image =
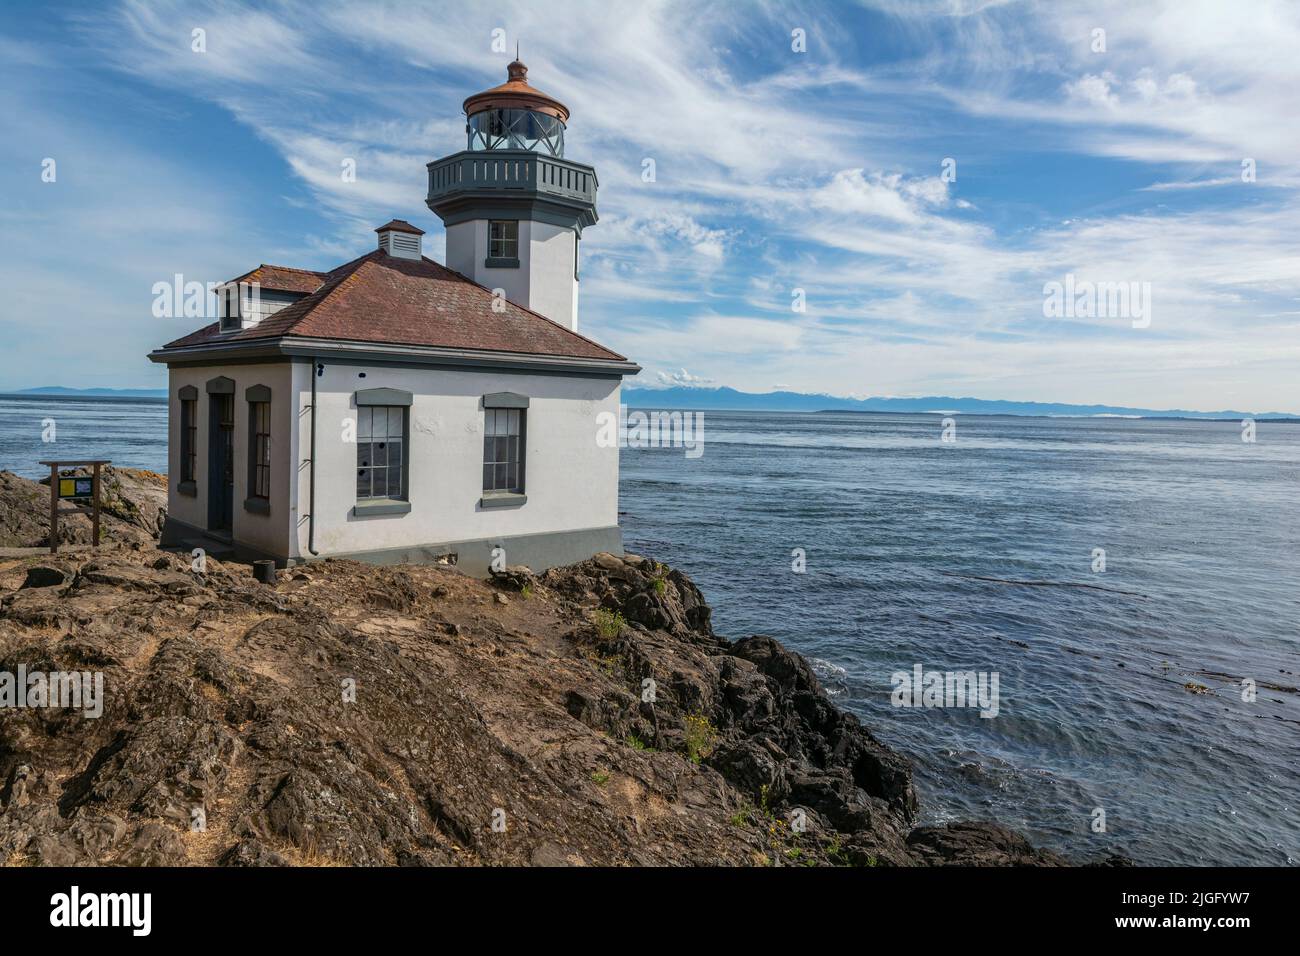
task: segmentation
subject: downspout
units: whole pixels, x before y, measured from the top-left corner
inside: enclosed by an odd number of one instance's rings
[[[309,524],[308,551],[314,556],[318,554],[314,544],[315,487],[316,483],[316,430],[317,408],[317,385],[316,381],[318,374],[317,361],[314,356],[311,361],[311,414],[309,460],[310,467],[309,486],[309,511],[308,520]]]

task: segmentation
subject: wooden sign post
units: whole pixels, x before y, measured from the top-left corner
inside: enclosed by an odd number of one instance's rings
[[[90,514],[92,518],[92,546],[98,547],[100,534],[100,467],[111,464],[111,460],[77,460],[73,461],[40,461],[39,464],[50,466],[50,553],[58,553],[58,518],[60,514]],[[60,477],[59,470],[63,468],[92,467],[92,477]],[[91,506],[75,505],[60,510],[60,500],[74,501],[91,499]]]

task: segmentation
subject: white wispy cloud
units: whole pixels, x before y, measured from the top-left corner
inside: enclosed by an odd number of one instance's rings
[[[73,31],[85,57],[153,90],[163,102],[193,99],[226,111],[283,163],[287,209],[310,210],[322,224],[311,232],[275,237],[275,214],[149,182],[111,190],[76,213],[95,236],[125,217],[133,262],[176,261],[179,241],[191,259],[226,264],[300,255],[344,259],[370,244],[373,224],[397,214],[428,227],[427,250],[441,251],[437,221],[423,209],[424,162],[464,146],[459,104],[467,93],[499,82],[518,39],[533,81],[571,106],[569,155],[599,169],[601,220],[583,241],[583,327],[651,369],[760,390],[773,380],[810,391],[913,394],[934,389],[1002,397],[1202,406],[1219,404],[1211,389],[1260,408],[1294,404],[1282,362],[1295,357],[1299,227],[1300,125],[1291,121],[1300,75],[1300,14],[1292,4],[1258,0],[1246,15],[1229,3],[863,1],[872,31],[854,34],[849,7],[824,3],[701,6],[676,0],[623,4],[589,2],[555,5],[369,2],[194,3],[130,1],[76,14]],[[1144,336],[1121,322],[1050,323],[1042,317],[1042,283],[1071,274],[1094,281],[1150,281],[1157,312]],[[57,70],[58,57],[36,42],[0,36],[11,62]],[[204,225],[205,234],[152,244],[141,225],[157,218]],[[1047,185],[998,174],[1029,154],[1064,171]],[[102,131],[74,124],[63,132],[90,145]],[[207,216],[236,228],[237,244],[212,233]],[[957,182],[939,176],[941,158],[958,154]],[[790,50],[792,28],[807,30],[808,53]],[[1241,160],[1256,160],[1257,183],[1241,182]],[[192,30],[205,30],[206,53],[192,51]],[[122,216],[127,202],[151,209],[149,217]],[[496,28],[506,31],[507,54],[491,49]],[[804,290],[807,311],[791,311],[792,290]],[[894,42],[887,56],[871,45],[876,32]],[[1108,193],[1078,173],[1122,183]],[[356,160],[356,182],[339,175],[345,160]],[[1105,29],[1106,52],[1094,51],[1097,28]],[[655,181],[642,179],[645,159],[654,160]],[[16,116],[32,108],[12,99]]]

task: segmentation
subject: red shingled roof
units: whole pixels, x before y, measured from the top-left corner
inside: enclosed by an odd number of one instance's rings
[[[308,270],[264,264],[260,264],[256,269],[229,281],[233,283],[257,283],[261,289],[302,293],[314,292],[325,280],[326,274]]]
[[[222,333],[216,323],[167,344],[164,350],[217,343],[232,344],[253,340],[302,337],[454,349],[467,349],[619,361],[627,359],[537,313],[504,300],[504,311],[493,311],[493,293],[468,278],[426,258],[419,260],[400,259],[377,249],[326,274],[317,290],[247,329]]]

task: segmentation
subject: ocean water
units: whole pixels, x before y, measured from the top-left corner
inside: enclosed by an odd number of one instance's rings
[[[41,460],[111,459],[114,465],[145,469],[162,473],[167,472],[167,403],[165,399],[84,398],[65,396],[0,395],[0,468],[31,478],[48,477],[49,469],[38,464]]]
[[[627,548],[682,568],[696,580],[715,609],[715,627],[724,635],[770,634],[810,657],[835,700],[914,762],[925,820],[992,819],[1079,858],[1124,851],[1143,864],[1295,865],[1300,856],[1300,425],[1261,422],[1255,444],[1243,443],[1238,422],[959,416],[955,443],[942,443],[939,415],[706,413],[704,454],[690,459],[680,448],[626,449],[622,458],[621,503]],[[0,467],[37,478],[40,458],[105,457],[131,467],[165,471],[166,405],[160,401],[0,397]],[[998,716],[985,719],[969,708],[897,708],[891,703],[892,675],[915,668],[998,674]],[[56,443],[41,442],[46,418],[56,420]],[[792,570],[795,548],[807,556],[803,574]],[[1247,678],[1258,688],[1253,702],[1242,699]],[[1093,570],[1098,548],[1105,550],[1105,571]]]
[[[1239,422],[959,416],[955,443],[942,443],[939,415],[705,413],[705,453],[691,460],[679,449],[627,449],[621,462],[626,547],[688,570],[715,609],[715,627],[729,637],[768,633],[814,659],[823,683],[881,739],[913,757],[925,820],[991,819],[1022,830],[1040,843],[1082,858],[1123,851],[1144,864],[1294,865],[1300,858],[1300,492],[1300,424],[1260,422],[1255,444],[1242,443]],[[997,672],[1000,712],[987,720],[971,709],[893,707],[891,676],[920,664],[925,670]],[[806,553],[806,572],[793,572],[795,548]],[[1254,702],[1243,701],[1243,679],[1256,682]],[[1093,571],[1097,548],[1105,550],[1105,572]]]

